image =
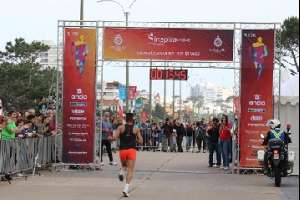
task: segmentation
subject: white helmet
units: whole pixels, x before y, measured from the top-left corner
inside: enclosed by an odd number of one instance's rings
[[[274,129],[281,125],[281,122],[277,119],[272,119],[268,121],[266,125],[272,129]]]

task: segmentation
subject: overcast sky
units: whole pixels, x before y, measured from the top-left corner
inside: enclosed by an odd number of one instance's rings
[[[299,16],[299,0],[213,0],[145,0],[137,0],[130,12],[130,21],[144,21],[149,22],[153,21],[208,22],[281,22],[289,16]],[[56,42],[57,34],[57,20],[61,19],[70,20],[79,19],[79,10],[80,0],[0,0],[0,34],[1,38],[0,43],[1,50],[7,41],[10,41],[17,37],[22,37],[29,41],[34,40],[52,40]],[[85,18],[88,20],[123,20],[124,17],[120,8],[112,3],[96,3],[96,0],[85,0]],[[233,85],[233,76],[232,71],[192,70],[190,80],[183,84],[184,97],[188,95],[189,91],[188,87],[197,83],[200,78],[204,79],[219,85],[224,85],[230,87]],[[144,69],[135,69],[131,73],[132,80],[131,83],[136,85],[140,88],[148,88],[148,71]],[[117,79],[124,81],[124,70],[116,69],[113,70],[105,69],[105,80],[112,80]],[[162,82],[154,82],[154,90],[161,91],[162,86]],[[118,0],[127,7],[133,0]],[[170,82],[168,88],[172,87]]]

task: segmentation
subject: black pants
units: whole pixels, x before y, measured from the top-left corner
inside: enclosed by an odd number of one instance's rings
[[[213,166],[214,162],[213,164],[213,158],[215,151],[216,153],[217,161],[216,165],[217,163],[217,166],[220,166],[221,164],[221,155],[219,147],[219,144],[218,143],[214,143],[208,142],[209,150],[209,166]]]
[[[202,147],[202,142],[203,144],[203,150],[206,150],[207,146],[206,148],[206,138],[202,137],[198,137],[197,139],[196,137],[197,147],[198,145],[198,150],[201,151]]]
[[[111,146],[111,142],[108,140],[102,140],[101,153],[101,163],[103,160],[103,155],[104,153],[103,148],[105,145],[106,149],[106,150],[108,154],[110,162],[113,162],[113,158]]]
[[[177,142],[178,152],[183,152],[182,144],[183,140],[183,137],[179,136],[178,138],[177,136]]]

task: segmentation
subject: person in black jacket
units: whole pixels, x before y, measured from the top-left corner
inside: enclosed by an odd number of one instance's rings
[[[177,139],[177,144],[178,152],[183,152],[182,144],[183,140],[183,137],[186,135],[185,130],[185,129],[182,123],[181,124],[178,120],[174,120],[174,129],[176,129]]]
[[[212,125],[209,127],[207,132],[208,136],[209,154],[209,167],[213,167],[213,157],[215,152],[216,152],[217,162],[216,164],[219,168],[221,165],[221,156],[218,143],[219,143],[219,136],[220,128],[219,121],[216,117],[215,119],[214,117]]]

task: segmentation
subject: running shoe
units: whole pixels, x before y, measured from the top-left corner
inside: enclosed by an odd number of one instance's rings
[[[109,165],[113,166],[117,166],[119,164],[116,162],[110,162]]]
[[[130,185],[126,184],[123,191],[123,196],[125,197],[129,197],[129,186]]]

